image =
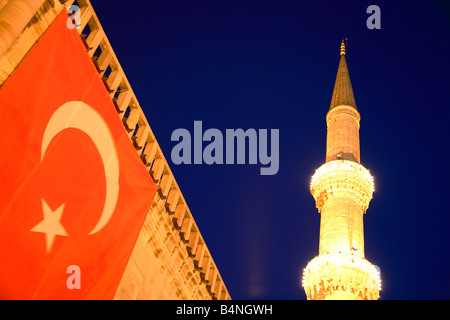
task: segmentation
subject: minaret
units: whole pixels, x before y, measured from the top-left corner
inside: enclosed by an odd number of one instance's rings
[[[379,270],[365,259],[364,248],[363,214],[366,212],[374,190],[373,178],[367,170],[360,164],[360,152],[359,137],[360,115],[357,109],[345,57],[345,46],[344,39],[341,44],[339,65],[329,110],[326,116],[327,126],[327,137],[326,160],[325,164],[318,168],[312,177],[310,189],[321,217],[319,247],[319,255],[310,261],[304,270],[302,284],[309,300],[336,300],[351,299],[374,300],[378,299],[381,288]]]

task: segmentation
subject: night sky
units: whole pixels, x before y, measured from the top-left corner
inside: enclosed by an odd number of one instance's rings
[[[364,219],[366,258],[381,269],[382,286],[381,299],[450,299],[450,278],[449,235],[450,211],[449,141],[450,137],[450,3],[446,1],[289,1],[283,0],[121,1],[93,0],[92,4],[172,170],[207,245],[233,299],[307,299],[300,283],[302,270],[318,252],[320,218],[309,190],[310,177],[325,160],[327,115],[339,61],[339,46],[342,38],[348,37],[347,61],[357,106],[362,118],[360,132],[361,162],[375,178],[375,193]],[[171,142],[171,133],[178,128],[185,128],[193,134],[194,120],[203,120],[203,129],[216,128],[225,133],[225,129],[280,129],[279,172],[272,176],[259,175],[260,165],[174,165],[169,155],[176,142]],[[366,26],[367,6],[377,4],[381,10],[381,30],[369,30]]]

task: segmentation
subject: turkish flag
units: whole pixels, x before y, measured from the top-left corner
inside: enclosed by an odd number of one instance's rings
[[[156,192],[156,186],[135,150],[123,126],[109,95],[76,30],[67,28],[68,14],[63,10],[0,90],[0,105],[2,113],[0,121],[0,299],[113,299],[136,241]]]

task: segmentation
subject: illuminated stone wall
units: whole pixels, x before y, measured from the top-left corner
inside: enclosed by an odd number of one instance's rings
[[[328,201],[324,206],[321,213],[320,238],[319,254],[323,254],[333,252],[352,252],[364,258],[363,212],[355,201],[348,197],[337,197],[332,201]]]
[[[353,107],[347,106],[338,106],[329,111],[326,118],[327,124],[327,139],[326,162],[339,159],[343,159],[358,162],[360,162],[359,125],[360,118],[359,114]]]

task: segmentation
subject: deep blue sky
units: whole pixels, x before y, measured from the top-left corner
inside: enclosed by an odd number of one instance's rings
[[[374,175],[376,191],[364,220],[366,258],[381,268],[383,287],[381,299],[449,299],[450,275],[449,239],[450,211],[449,141],[450,137],[450,5],[448,1],[289,1],[282,0],[121,1],[92,1],[95,10],[169,163],[233,299],[306,299],[300,284],[302,269],[318,252],[319,224],[320,218],[309,190],[310,177],[325,160],[326,134],[325,116],[329,106],[339,60],[339,45],[342,38],[348,37],[347,62],[358,108],[361,114],[361,163]],[[193,120],[202,120],[204,128],[280,129],[280,169],[276,176],[259,176],[259,165],[173,165],[169,156],[175,143],[169,140],[174,129],[185,128],[193,133]],[[381,30],[368,30],[366,9],[371,3],[381,7]]]

